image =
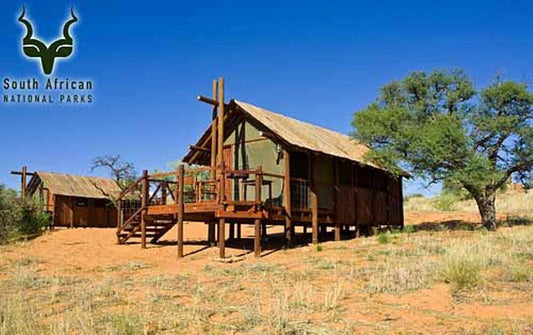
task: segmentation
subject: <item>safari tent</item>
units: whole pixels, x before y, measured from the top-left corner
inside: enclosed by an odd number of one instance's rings
[[[310,229],[312,243],[317,243],[331,233],[336,241],[350,232],[368,234],[374,226],[403,226],[402,177],[394,175],[377,165],[367,161],[364,155],[371,149],[346,135],[285,116],[239,100],[224,101],[223,79],[213,82],[213,98],[199,96],[199,100],[208,104],[212,111],[211,119],[197,142],[189,146],[189,150],[183,159],[187,166],[181,165],[177,171],[149,174],[146,170],[140,179],[121,195],[117,233],[118,243],[124,243],[131,238],[140,238],[142,247],[146,247],[146,238],[151,237],[154,243],[173,225],[178,224],[178,255],[183,256],[183,221],[204,223],[209,226],[207,240],[213,243],[218,242],[220,256],[224,257],[225,239],[240,238],[241,225],[251,224],[255,227],[254,250],[257,257],[261,252],[261,240],[271,226],[284,226],[286,245],[294,244],[296,234],[305,237]],[[225,230],[229,224],[229,235]]]

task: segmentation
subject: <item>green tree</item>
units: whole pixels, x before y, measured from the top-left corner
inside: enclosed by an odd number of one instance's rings
[[[495,194],[510,178],[525,183],[530,180],[533,166],[533,95],[525,84],[509,81],[498,81],[483,89],[477,90],[463,70],[436,70],[429,73],[423,71],[413,72],[400,81],[394,81],[382,87],[378,100],[362,110],[355,113],[353,122],[355,138],[371,146],[374,150],[367,155],[369,159],[390,169],[397,174],[403,169],[410,171],[413,175],[434,182],[458,183],[472,195],[476,202],[484,226],[491,230],[496,228]]]

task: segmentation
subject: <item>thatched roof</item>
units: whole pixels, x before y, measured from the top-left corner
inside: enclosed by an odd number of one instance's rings
[[[242,101],[232,100],[229,105],[249,116],[280,140],[292,146],[302,149],[338,157],[346,159],[381,169],[379,166],[365,160],[364,155],[371,149],[367,146],[360,143],[347,135],[308,123],[288,117]],[[210,128],[208,128],[198,142],[196,146],[202,146],[209,149],[210,137]],[[206,157],[199,158],[199,161],[193,161],[193,155],[194,151],[190,151],[183,160],[188,163],[205,163]],[[206,156],[205,152],[200,156]]]
[[[33,176],[28,186],[30,193],[36,189],[39,180],[43,182],[43,187],[48,189],[52,193],[58,195],[104,199],[110,198],[105,195],[118,196],[121,191],[117,184],[112,179],[88,176],[81,176],[58,173],[40,171],[36,171]]]
[[[338,132],[321,127],[295,119],[265,109],[245,102],[235,101],[236,105],[262,124],[275,134],[290,144],[301,148],[342,158],[370,165],[373,164],[365,162],[364,155],[371,149],[348,136]]]

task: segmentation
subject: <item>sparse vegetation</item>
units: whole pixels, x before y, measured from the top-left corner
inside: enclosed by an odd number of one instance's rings
[[[388,234],[384,232],[383,232],[378,235],[378,241],[383,244],[386,244],[390,242],[390,240]]]
[[[39,235],[42,231],[44,227],[50,223],[50,217],[48,213],[44,212],[38,203],[34,203],[32,199],[28,199],[25,201],[20,200],[15,191],[7,189],[2,185],[0,185],[0,244],[4,244],[8,242],[22,239],[31,238]]]
[[[405,312],[406,301],[420,298],[419,289],[433,290],[438,285],[446,284],[446,293],[455,304],[474,303],[508,304],[532,299],[532,264],[533,226],[520,226],[500,230],[494,234],[487,234],[480,230],[474,231],[442,232],[437,235],[425,232],[381,234],[394,243],[382,243],[379,236],[343,242],[343,248],[324,248],[320,255],[308,254],[302,258],[300,249],[287,250],[292,258],[275,258],[241,264],[208,263],[197,268],[185,258],[182,262],[183,272],[178,275],[166,274],[149,262],[126,260],[122,263],[97,267],[92,271],[70,269],[67,277],[41,271],[48,261],[33,255],[15,258],[10,257],[0,260],[5,277],[0,282],[0,334],[109,334],[224,333],[319,334],[351,333],[364,329],[365,333],[390,332],[419,329],[393,318],[385,324],[378,322],[365,322],[365,316],[348,317],[360,310],[368,310],[368,316],[375,315],[377,307],[392,314]],[[430,305],[420,308],[415,304],[407,308],[413,313],[438,313],[441,324],[458,332],[478,334],[486,330],[528,329],[529,324],[517,324],[502,318],[496,327],[464,329],[458,319],[445,313],[430,310]],[[514,292],[513,296],[498,300],[500,290]]]

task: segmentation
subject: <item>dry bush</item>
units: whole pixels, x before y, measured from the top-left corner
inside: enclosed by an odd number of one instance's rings
[[[404,203],[404,210],[408,212],[427,211],[433,212],[454,210],[452,211],[473,212],[478,212],[477,205],[473,199],[459,201],[456,197],[445,195],[431,198],[425,197],[409,197]],[[524,192],[524,191],[509,190],[509,191],[496,194],[496,209],[498,213],[505,213],[512,216],[520,218],[526,218],[533,219],[533,191]]]

